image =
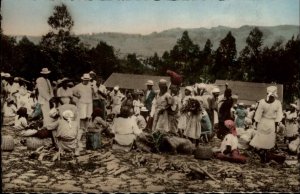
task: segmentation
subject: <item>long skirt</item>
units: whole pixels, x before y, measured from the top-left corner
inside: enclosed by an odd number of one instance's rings
[[[159,131],[168,132],[170,131],[169,126],[169,120],[168,113],[169,112],[165,111],[161,114],[160,113],[159,115],[157,110],[154,115],[153,120],[152,131]]]
[[[199,139],[201,135],[201,124],[200,115],[191,115],[187,117],[187,126],[184,132],[184,135],[187,137],[194,139]]]
[[[262,118],[260,122],[258,123],[257,127],[257,131],[253,139],[251,140],[250,145],[256,148],[265,149],[272,149],[275,145],[276,136],[275,131],[275,120],[273,119]]]
[[[292,137],[296,135],[298,135],[298,124],[294,122],[286,122],[286,129],[285,136],[288,137]]]

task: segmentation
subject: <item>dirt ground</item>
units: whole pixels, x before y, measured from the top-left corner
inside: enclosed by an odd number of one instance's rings
[[[209,192],[258,191],[296,192],[300,190],[299,179],[299,164],[290,165],[284,164],[282,165],[272,162],[266,165],[260,164],[259,159],[255,156],[248,157],[248,164],[234,164],[213,159],[211,160],[197,160],[191,155],[178,155],[145,153],[134,151],[128,153],[115,150],[109,147],[105,147],[95,151],[83,151],[80,157],[73,157],[69,154],[64,155],[60,161],[51,162],[54,152],[42,159],[31,157],[33,153],[20,143],[20,138],[15,135],[11,127],[3,127],[1,131],[2,135],[9,134],[15,136],[15,149],[11,152],[2,152],[2,191],[7,192],[56,192],[60,191],[67,192],[173,192],[201,192],[205,191]],[[208,176],[196,177],[191,174],[190,165],[194,166],[198,165],[211,174],[212,178]],[[218,145],[219,141],[215,138],[211,145]],[[104,145],[108,141],[104,137],[103,141]]]

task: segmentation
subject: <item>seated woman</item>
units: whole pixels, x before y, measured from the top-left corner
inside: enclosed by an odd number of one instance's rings
[[[109,125],[105,120],[101,117],[103,114],[102,110],[100,108],[96,108],[93,112],[91,116],[92,117],[88,124],[87,132],[99,132],[101,133],[107,129],[108,129]]]
[[[129,151],[138,135],[140,135],[142,132],[137,125],[137,124],[133,119],[129,117],[130,115],[130,107],[126,106],[122,106],[120,112],[120,114],[115,118],[111,127],[112,131],[115,135],[114,139],[117,144],[128,148],[125,150]]]
[[[71,110],[67,110],[63,112],[62,117],[58,122],[57,125],[57,131],[55,135],[55,137],[57,140],[57,144],[59,151],[59,153],[63,153],[63,151],[68,151],[75,152],[75,155],[80,154],[76,152],[76,148],[78,147],[77,138],[78,131],[79,127],[78,122],[74,121],[74,114]]]
[[[215,154],[218,159],[231,162],[238,163],[246,163],[246,157],[242,155],[240,155],[238,148],[238,143],[237,132],[235,126],[234,121],[230,120],[226,120],[224,123],[227,128],[229,129],[230,133],[226,135],[221,143],[220,152],[218,152]]]
[[[4,115],[2,116],[4,116],[3,125],[13,125],[14,120],[16,115],[17,109],[12,98],[7,98],[7,99],[3,106],[3,111]]]

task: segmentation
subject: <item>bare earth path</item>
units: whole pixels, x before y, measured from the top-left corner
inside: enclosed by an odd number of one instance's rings
[[[79,157],[75,158],[68,155],[62,157],[60,161],[52,162],[50,157],[44,157],[41,161],[37,159],[29,159],[29,155],[33,153],[20,143],[20,138],[15,136],[11,127],[4,127],[2,130],[2,135],[9,134],[15,137],[15,150],[12,152],[2,152],[2,190],[5,192],[45,192],[49,191],[56,192],[60,191],[69,192],[114,192],[118,191],[125,192],[170,192],[175,191],[179,192],[196,191],[282,191],[296,192],[300,190],[299,179],[299,164],[290,166],[273,163],[264,166],[260,164],[258,159],[251,157],[246,165],[234,164],[217,160],[196,160],[193,156],[181,155],[174,155],[143,153],[135,151],[128,153],[113,150],[107,147],[96,151],[86,151]],[[203,168],[207,170],[217,181],[213,180],[208,177],[202,180],[198,179],[193,179],[186,175],[190,173],[189,165],[194,165],[198,164]]]

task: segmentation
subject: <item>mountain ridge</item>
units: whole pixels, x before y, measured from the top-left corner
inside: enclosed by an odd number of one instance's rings
[[[164,51],[168,51],[172,49],[176,42],[182,35],[183,31],[188,31],[190,38],[194,43],[199,45],[200,49],[204,49],[203,48],[207,39],[210,39],[213,45],[214,51],[219,45],[220,40],[224,38],[229,31],[231,31],[236,40],[237,51],[240,52],[246,45],[246,39],[253,28],[258,27],[263,33],[263,40],[264,46],[271,46],[276,41],[281,41],[285,44],[294,34],[295,38],[299,35],[299,26],[295,25],[260,26],[245,25],[236,28],[218,25],[220,26],[209,28],[202,27],[196,28],[180,28],[180,27],[164,30],[160,32],[154,32],[145,35],[116,32],[104,32],[84,34],[79,34],[77,35],[84,44],[94,47],[101,41],[103,41],[112,46],[119,51],[120,57],[123,57],[130,53],[135,53],[139,56],[147,57],[151,56],[156,52],[160,57]],[[36,44],[41,40],[41,36],[27,36],[29,40]],[[23,36],[15,36],[18,42]]]

